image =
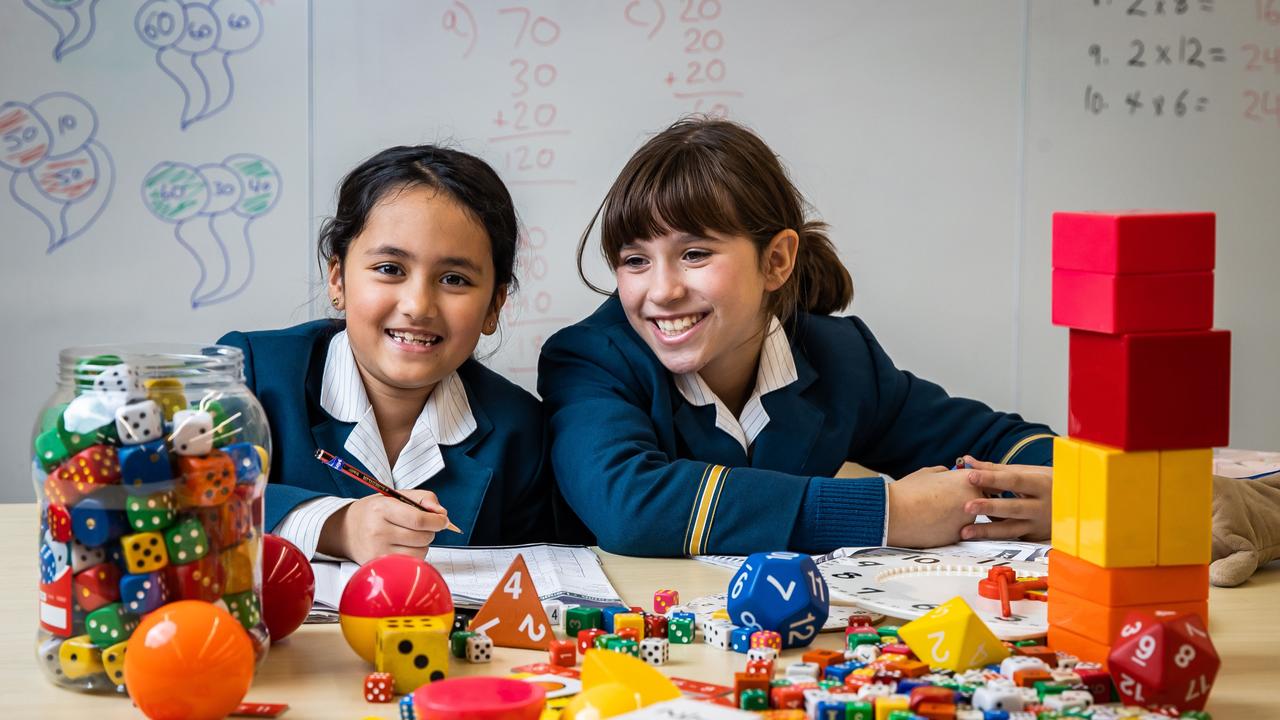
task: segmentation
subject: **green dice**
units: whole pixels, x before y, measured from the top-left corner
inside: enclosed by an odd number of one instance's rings
[[[257,597],[251,590],[240,593],[225,595],[223,599],[230,613],[248,630],[259,624],[261,620],[261,608]]]
[[[36,460],[45,471],[51,471],[70,456],[69,451],[56,427],[44,431],[37,435],[34,443],[35,455]]]
[[[450,650],[452,655],[457,658],[466,658],[466,645],[469,638],[475,636],[477,633],[470,631],[459,631],[453,633],[450,637]]]
[[[741,691],[739,695],[739,705],[742,710],[755,711],[769,710],[769,705],[768,696],[765,690],[758,688],[749,688]]]
[[[593,647],[596,649],[608,649],[608,645],[610,641],[616,641],[621,639],[616,634],[607,633],[595,637],[593,641]]]
[[[104,606],[88,614],[85,621],[87,634],[94,645],[99,648],[106,648],[128,639],[138,624],[138,618],[126,612],[121,603],[115,602]]]
[[[668,639],[671,644],[691,644],[694,640],[695,632],[693,620],[688,618],[673,618],[669,621],[668,630]]]
[[[176,565],[188,564],[204,557],[209,553],[209,543],[203,527],[198,520],[189,517],[164,531],[164,536],[170,562]]]
[[[587,629],[603,629],[602,611],[598,608],[588,607],[577,607],[569,609],[566,613],[566,634],[572,638],[576,638],[579,631]]]
[[[165,491],[151,494],[129,496],[126,501],[126,513],[129,526],[134,532],[149,531],[158,531],[169,527],[174,521],[176,517],[176,503],[172,492]]]

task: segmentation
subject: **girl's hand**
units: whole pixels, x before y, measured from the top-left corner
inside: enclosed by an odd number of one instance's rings
[[[964,506],[967,513],[990,516],[994,522],[970,525],[961,529],[961,537],[966,540],[989,539],[1021,539],[1031,541],[1046,541],[1050,539],[1051,518],[1052,467],[1021,465],[1006,465],[980,461],[966,455],[965,460],[970,469],[964,471],[968,481],[985,495],[995,496],[971,500]],[[1005,491],[1015,493],[1018,498],[1003,498],[998,496]]]
[[[361,564],[386,554],[399,554],[423,558],[437,533],[444,529],[448,521],[445,509],[440,505],[435,494],[425,490],[405,490],[403,494],[434,512],[423,512],[395,499],[378,494],[366,496],[347,505],[329,517],[322,529],[317,549],[324,554],[347,558]]]
[[[980,490],[967,482],[967,471],[936,466],[921,469],[887,486],[887,544],[892,546],[924,548],[952,544],[960,538],[960,529],[973,523],[975,514],[967,509],[966,504],[981,496]]]

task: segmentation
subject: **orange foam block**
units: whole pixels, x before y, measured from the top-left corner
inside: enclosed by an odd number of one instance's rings
[[[1111,648],[1109,644],[1100,643],[1054,625],[1050,625],[1047,637],[1048,646],[1054,650],[1076,656],[1080,661],[1097,663],[1106,668]]]
[[[1176,603],[1207,600],[1209,587],[1208,566],[1204,565],[1104,568],[1062,551],[1054,550],[1048,555],[1050,592],[1051,599],[1060,590],[1077,597],[1084,596],[1101,605],[1115,607],[1140,605],[1154,603]]]

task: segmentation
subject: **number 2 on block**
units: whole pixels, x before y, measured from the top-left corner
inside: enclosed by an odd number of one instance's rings
[[[927,637],[935,640],[931,653],[935,662],[940,663],[946,662],[950,656],[950,651],[940,652],[942,644],[945,640],[945,633],[939,630],[938,632],[930,633]]]
[[[526,614],[524,618],[518,626],[518,630],[526,634],[529,639],[535,642],[539,642],[546,635],[546,626],[540,623],[535,624],[532,614]]]

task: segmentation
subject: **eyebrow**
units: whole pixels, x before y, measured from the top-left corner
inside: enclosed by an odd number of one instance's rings
[[[390,245],[381,245],[367,251],[366,254],[370,256],[390,256],[399,258],[410,259],[414,258],[413,254],[399,247]]]
[[[459,256],[448,256],[436,260],[435,265],[451,268],[459,268],[468,270],[479,275],[484,275],[484,269],[474,261],[468,258]],[[400,247],[390,245],[383,245],[368,250],[367,254],[374,257],[383,256],[388,256],[413,261],[416,255]]]
[[[675,238],[673,242],[680,243],[723,243],[722,239],[717,237],[696,235],[691,233],[682,233]],[[649,238],[642,240],[635,240],[627,242],[621,245],[619,249],[629,249],[639,247],[641,243],[651,242],[654,238]]]
[[[441,258],[437,261],[437,265],[448,267],[452,267],[466,269],[478,275],[482,275],[484,272],[482,267],[472,260],[468,258],[455,256]]]

